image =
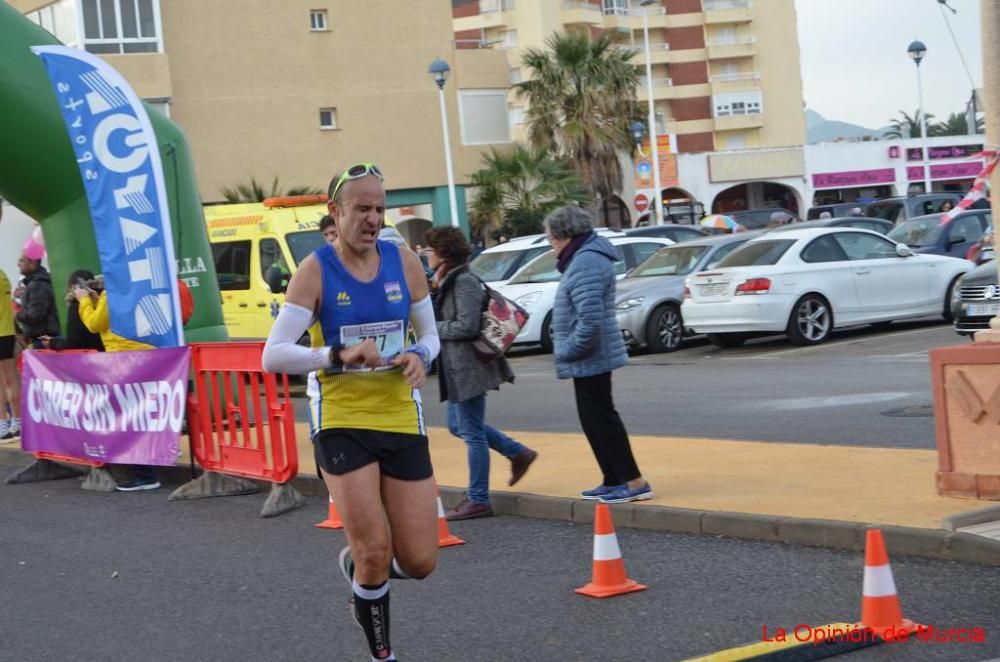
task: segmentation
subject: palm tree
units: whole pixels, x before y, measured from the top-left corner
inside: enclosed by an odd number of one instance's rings
[[[275,177],[271,185],[270,191],[265,190],[263,186],[252,177],[247,183],[240,182],[233,187],[223,187],[220,191],[224,199],[230,203],[244,203],[261,202],[268,198],[274,197],[304,195],[316,195],[324,193],[322,189],[306,186],[291,187],[287,192],[283,193],[279,184],[278,177]]]
[[[508,237],[540,232],[542,220],[550,212],[559,207],[574,204],[586,205],[592,203],[592,197],[575,171],[565,163],[544,152],[517,145],[513,150],[500,152],[493,148],[482,157],[484,167],[471,175],[471,183],[477,187],[477,195],[472,207],[472,224],[477,233],[487,237],[493,229]]]
[[[921,114],[919,110],[915,112],[912,116],[902,110],[898,112],[902,119],[892,119],[890,122],[890,130],[883,134],[883,138],[888,139],[915,138],[921,137],[921,133],[920,120]],[[929,112],[926,116],[928,127],[928,135],[935,135],[932,130],[933,126],[930,120],[935,116]]]
[[[932,135],[946,136],[961,135],[968,135],[969,131],[966,113],[950,113],[947,119],[934,125]],[[976,125],[976,131],[977,133],[983,130],[984,126],[982,118],[977,118]]]
[[[526,117],[529,142],[534,149],[555,154],[572,165],[592,192],[600,197],[607,213],[607,202],[614,193],[621,189],[623,174],[619,159],[620,152],[630,152],[633,146],[628,127],[631,120],[638,115],[636,98],[637,72],[631,61],[637,51],[616,46],[608,34],[592,39],[588,33],[555,33],[546,40],[547,50],[529,49],[522,58],[523,64],[532,70],[531,79],[515,85],[518,96],[529,102]]]

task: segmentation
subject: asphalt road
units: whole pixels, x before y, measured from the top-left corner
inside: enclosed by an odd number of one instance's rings
[[[344,543],[343,534],[312,527],[325,513],[325,502],[313,497],[306,507],[271,520],[257,518],[263,496],[169,503],[165,491],[129,494],[82,493],[75,479],[41,484],[0,487],[0,659],[21,662],[114,662],[368,660],[362,635],[349,618],[346,587],[336,568],[336,554]],[[760,639],[762,629],[855,620],[859,616],[863,555],[831,550],[624,529],[618,531],[629,575],[650,587],[643,593],[599,601],[572,593],[590,579],[592,529],[589,525],[506,517],[462,523],[453,527],[469,544],[441,551],[438,571],[425,582],[393,582],[393,640],[402,661],[677,660]],[[864,650],[842,659],[857,661],[985,660],[1000,655],[1000,589],[995,568],[897,556],[892,563],[906,616],[939,627],[981,627],[986,629],[986,644],[892,644]]]
[[[967,342],[939,319],[923,321],[893,324],[887,331],[864,327],[838,333],[826,344],[806,348],[796,347],[777,337],[755,340],[738,349],[718,349],[699,338],[671,354],[636,353],[628,366],[614,373],[614,398],[630,433],[727,439],[914,448],[934,448],[928,349]],[[510,361],[517,376],[515,385],[506,385],[488,397],[488,419],[505,430],[579,432],[571,382],[556,379],[551,355],[525,350],[514,352]],[[446,410],[438,401],[438,385],[433,378],[422,391],[429,425],[445,426]],[[306,420],[305,401],[296,401],[300,420]]]

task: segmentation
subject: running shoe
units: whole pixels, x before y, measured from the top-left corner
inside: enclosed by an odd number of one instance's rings
[[[602,484],[592,489],[581,491],[581,497],[585,500],[598,500],[599,498],[622,486],[607,486]]]
[[[127,482],[116,486],[116,491],[128,492],[160,489],[161,485],[155,478],[133,478]]]
[[[651,499],[654,495],[651,486],[647,482],[640,486],[635,488],[629,488],[627,484],[621,485],[599,497],[600,502],[605,503],[621,503]]]
[[[353,580],[354,564],[350,548],[349,546],[345,546],[339,553],[338,564],[343,576],[352,589],[353,594]]]

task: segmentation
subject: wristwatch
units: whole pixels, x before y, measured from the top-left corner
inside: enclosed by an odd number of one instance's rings
[[[341,344],[338,343],[331,346],[329,350],[329,359],[331,368],[341,369],[345,366],[339,353],[344,349]]]

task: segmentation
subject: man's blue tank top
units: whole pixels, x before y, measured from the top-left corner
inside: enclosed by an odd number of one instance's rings
[[[322,301],[317,322],[311,331],[312,346],[319,347],[339,344],[348,347],[370,337],[374,340],[384,359],[388,360],[403,350],[409,333],[410,297],[399,248],[394,243],[378,240],[376,246],[380,256],[380,270],[370,282],[362,282],[348,271],[330,245],[324,245],[315,252],[322,272]],[[321,396],[316,417],[320,429],[349,428],[416,434],[425,434],[419,391],[411,388],[398,368],[384,367],[380,369],[329,374],[319,371]]]

